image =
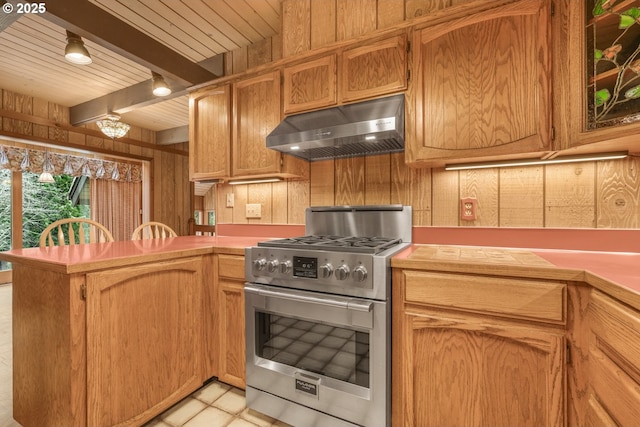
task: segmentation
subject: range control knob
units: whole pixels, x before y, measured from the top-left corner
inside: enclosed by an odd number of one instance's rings
[[[320,266],[320,273],[322,278],[325,279],[329,278],[333,272],[333,267],[331,264],[327,263]]]
[[[266,267],[267,263],[266,259],[262,258],[260,258],[253,261],[253,265],[256,270],[260,271],[264,269]]]
[[[272,259],[274,260],[270,260],[267,265],[268,267],[268,271],[271,273],[277,272],[278,271],[279,261],[276,259]]]
[[[291,273],[292,265],[291,261],[287,260],[280,263],[280,273],[285,274]]]
[[[348,266],[343,264],[335,270],[335,275],[338,280],[345,280],[349,277],[350,270]]]
[[[368,273],[365,267],[361,265],[354,269],[353,274],[354,280],[357,282],[362,282],[366,280]]]

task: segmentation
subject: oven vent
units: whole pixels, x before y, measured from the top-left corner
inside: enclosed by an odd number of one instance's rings
[[[267,136],[267,147],[288,154],[310,161],[399,152],[404,151],[404,95],[396,95],[390,97],[382,98],[305,113],[289,116]]]

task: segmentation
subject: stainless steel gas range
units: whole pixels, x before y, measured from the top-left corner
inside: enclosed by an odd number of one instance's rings
[[[266,241],[246,249],[245,311],[246,315],[246,398],[248,407],[298,427],[323,426],[390,426],[391,360],[391,312],[390,295],[391,279],[390,258],[411,243],[412,207],[397,205],[379,206],[349,206],[311,207],[306,210],[305,237]]]

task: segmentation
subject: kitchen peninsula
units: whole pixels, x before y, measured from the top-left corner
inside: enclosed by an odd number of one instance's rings
[[[219,257],[242,260],[245,246],[254,245],[261,238],[190,236],[186,237],[13,250],[0,255],[2,260],[13,262],[13,416],[23,427],[141,425],[197,389],[209,378],[217,375],[217,351],[216,282]]]
[[[393,259],[394,362],[393,425],[418,425],[443,411],[428,411],[435,395],[417,385],[429,386],[430,382],[417,380],[427,369],[415,361],[437,361],[439,344],[451,362],[468,370],[457,374],[464,381],[492,374],[491,366],[501,366],[500,375],[510,381],[531,374],[527,385],[535,394],[523,394],[519,404],[527,405],[527,396],[536,396],[536,404],[530,412],[524,405],[517,410],[489,412],[499,420],[502,413],[527,415],[521,425],[606,425],[606,420],[618,420],[622,426],[640,418],[640,387],[635,379],[640,371],[640,253],[629,253],[489,248],[445,245],[413,245]],[[220,375],[222,339],[219,334],[222,317],[218,300],[232,281],[218,281],[218,276],[234,278],[241,286],[244,248],[264,238],[187,236],[162,240],[130,241],[61,247],[23,249],[0,253],[0,259],[13,262],[14,352],[14,418],[24,426],[142,425],[198,388],[206,379]],[[456,345],[473,350],[486,365],[465,364],[464,352],[451,353]],[[433,387],[457,385],[447,377],[455,371],[439,370]],[[459,387],[456,406],[473,404]],[[481,404],[513,402],[511,394],[508,400],[498,398]],[[502,393],[516,390],[501,379]],[[417,358],[426,347],[433,350],[427,358]],[[449,415],[472,415],[463,409]],[[240,307],[241,297],[229,301]]]

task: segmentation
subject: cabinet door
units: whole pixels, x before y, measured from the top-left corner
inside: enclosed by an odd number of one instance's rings
[[[541,152],[550,148],[550,109],[549,13],[548,0],[525,0],[418,31],[414,34],[412,82],[410,91],[413,98],[412,106],[416,114],[407,114],[407,128],[415,128],[415,134],[407,131],[406,152],[406,163],[440,166],[448,161],[500,156],[504,158],[524,153]]]
[[[591,336],[589,359],[589,372],[590,384],[588,420],[614,419],[618,425],[637,425],[640,418],[640,313],[597,291],[593,291],[589,305]]]
[[[284,88],[284,114],[290,114],[335,105],[337,101],[336,96],[336,55],[333,54],[319,59],[292,66],[286,67],[283,72]]]
[[[236,177],[274,174],[281,171],[281,156],[279,152],[266,148],[266,137],[279,123],[281,119],[281,100],[280,77],[279,70],[270,73],[243,80],[233,85],[233,164],[232,173]]]
[[[640,27],[637,22],[631,25],[634,9],[640,7],[640,1],[603,2],[596,0],[583,1],[567,1],[555,2],[553,61],[554,65],[554,107],[555,149],[564,149],[601,142],[602,147],[597,151],[632,150],[637,149],[637,136],[640,129],[640,101],[637,90],[637,68],[640,57]],[[601,58],[594,64],[595,57]],[[594,47],[599,51],[597,56]]]
[[[195,180],[213,178],[222,178],[230,176],[231,116],[231,95],[229,85],[222,86],[197,92],[190,95],[190,112],[189,171],[190,180]]]
[[[406,36],[401,35],[360,47],[347,50],[342,53],[341,72],[341,102],[348,102],[406,90],[407,85],[407,69]]]
[[[138,425],[175,403],[198,388],[203,381],[201,370],[202,312],[202,267],[200,258],[186,258],[173,261],[160,262],[87,274],[87,426]]]
[[[218,259],[218,270],[219,274],[218,289],[219,342],[219,379],[224,382],[245,389],[245,320],[244,297],[244,257],[231,255],[219,254]]]
[[[396,398],[393,404],[400,404],[405,418],[396,424],[408,426],[560,426],[564,426],[564,338],[562,333],[505,322],[458,316],[441,313],[436,314],[412,310],[404,315],[402,331],[403,349],[394,348],[394,360],[403,367],[402,387],[404,400]]]

